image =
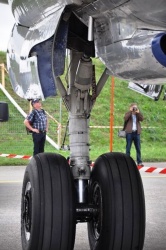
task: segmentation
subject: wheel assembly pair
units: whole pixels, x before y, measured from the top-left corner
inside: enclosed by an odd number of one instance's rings
[[[108,153],[100,156],[96,161],[93,168],[89,182],[89,194],[87,206],[91,206],[95,212],[87,219],[90,249],[97,250],[119,250],[139,250],[143,249],[145,229],[145,207],[144,196],[141,178],[136,166],[133,160],[125,155],[120,153]],[[72,174],[67,161],[63,156],[57,154],[47,153],[43,153],[34,156],[27,167],[25,172],[22,191],[21,214],[21,232],[22,246],[23,250],[70,250],[74,249],[77,215],[76,191]]]

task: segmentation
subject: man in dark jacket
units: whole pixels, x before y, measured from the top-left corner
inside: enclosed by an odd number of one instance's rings
[[[124,119],[124,120],[126,123],[125,127],[126,135],[126,154],[130,156],[130,152],[132,144],[133,141],[135,146],[136,151],[137,163],[139,166],[143,166],[142,160],[141,157],[141,146],[140,142],[141,126],[140,122],[143,121],[143,116],[139,110],[137,105],[136,103],[132,103],[129,108],[129,111],[125,114]]]

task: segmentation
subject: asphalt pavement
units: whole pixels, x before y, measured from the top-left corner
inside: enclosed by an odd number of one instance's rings
[[[1,166],[0,169],[0,250],[21,250],[20,223],[20,215],[21,195],[22,183],[25,167],[26,166]],[[145,239],[144,250],[166,250],[166,182],[166,174],[154,173],[147,173],[143,171],[140,171],[142,177],[145,195],[146,205],[146,232]],[[89,246],[87,232],[87,223],[78,223],[77,226],[75,246],[74,250],[90,250]],[[145,163],[145,167],[151,167],[151,166],[162,169],[166,168],[166,163]]]

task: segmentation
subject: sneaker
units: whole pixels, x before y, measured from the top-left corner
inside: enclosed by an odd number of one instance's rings
[[[143,167],[144,166],[143,163],[138,163],[137,166],[139,166]]]

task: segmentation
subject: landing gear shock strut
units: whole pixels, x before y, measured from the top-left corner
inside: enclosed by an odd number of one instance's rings
[[[90,166],[91,162],[89,156],[89,122],[90,114],[96,98],[99,94],[101,90],[109,76],[105,70],[97,86],[94,85],[94,67],[91,58],[78,52],[71,51],[70,58],[71,62],[72,62],[69,75],[70,79],[68,93],[64,91],[63,85],[58,78],[58,87],[64,101],[69,112],[69,134],[70,156],[70,164],[75,182],[77,193],[77,203],[88,203],[88,181],[90,178]],[[95,93],[95,98],[93,94],[90,93]]]

